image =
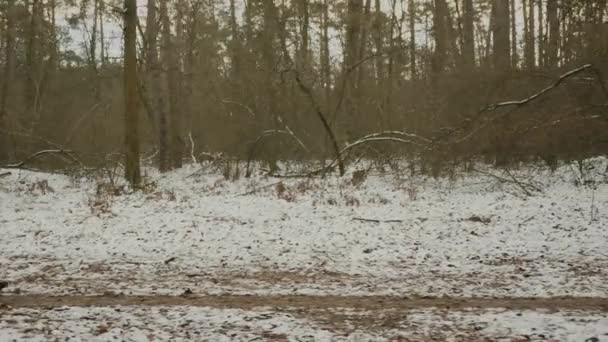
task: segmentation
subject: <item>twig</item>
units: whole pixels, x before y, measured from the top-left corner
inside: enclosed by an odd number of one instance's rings
[[[542,190],[535,186],[531,184],[522,182],[518,180],[507,170],[506,171],[509,176],[512,179],[508,179],[489,172],[483,171],[476,169],[472,170],[478,173],[492,177],[502,182],[507,183],[511,183],[515,184],[524,191],[525,195],[532,196],[532,193],[527,189],[529,188],[533,190],[538,192],[542,192]]]
[[[234,100],[228,99],[224,99],[220,101],[223,103],[234,104],[239,106],[247,110],[248,112],[252,117],[256,117],[256,115],[254,111],[248,106],[240,102]]]
[[[390,219],[386,220],[374,219],[363,218],[357,217],[355,217],[351,219],[353,220],[366,222],[381,223],[401,223],[404,221],[400,219]]]
[[[195,154],[194,155],[195,146],[191,131],[188,133],[188,137],[190,142],[190,151],[192,162],[196,164],[197,162],[197,160]]]
[[[507,169],[505,171],[507,174],[512,180],[515,183],[523,190],[525,190],[525,187],[529,187],[537,192],[542,192],[542,190],[532,184],[528,183],[524,183],[520,181]]]
[[[6,173],[0,173],[0,178],[6,177],[11,175],[13,173],[9,172],[4,172]]]

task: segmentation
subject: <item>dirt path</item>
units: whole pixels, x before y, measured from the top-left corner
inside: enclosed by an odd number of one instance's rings
[[[97,307],[116,306],[185,306],[240,309],[250,309],[260,307],[288,307],[316,310],[320,309],[347,308],[365,310],[404,309],[402,310],[433,308],[442,308],[454,310],[473,308],[487,309],[492,308],[502,308],[512,310],[533,310],[537,309],[556,310],[575,310],[608,312],[608,298],[578,297],[530,298],[450,298],[446,297],[426,298],[408,298],[377,296],[304,296],[300,295],[284,296],[223,295],[217,296],[128,296],[118,295],[84,296],[5,295],[0,297],[0,308],[51,308],[61,306]]]

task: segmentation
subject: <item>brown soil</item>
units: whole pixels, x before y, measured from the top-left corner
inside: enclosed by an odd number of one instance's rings
[[[412,298],[381,296],[311,296],[293,295],[273,296],[239,295],[197,296],[190,295],[178,296],[129,296],[108,294],[99,296],[56,296],[34,295],[8,295],[0,296],[0,308],[50,308],[62,306],[127,306],[131,305],[150,306],[195,306],[220,308],[251,309],[261,307],[286,308],[298,308],[310,310],[320,310],[338,308],[348,308],[356,310],[385,310],[389,309],[404,310],[432,308],[438,308],[454,310],[473,308],[483,309],[498,308],[513,310],[533,310],[537,309],[554,310],[576,310],[608,312],[608,298],[580,297],[522,298],[460,298],[438,297]]]

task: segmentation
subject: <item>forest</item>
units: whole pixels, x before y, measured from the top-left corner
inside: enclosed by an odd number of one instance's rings
[[[0,0],[0,341],[485,341],[555,341],[602,342],[608,337],[608,0]]]
[[[162,171],[181,166],[182,161],[216,152],[238,159],[253,158],[268,161],[272,172],[280,159],[328,160],[336,157],[343,148],[371,134],[373,139],[351,150],[372,159],[405,156],[420,159],[423,171],[441,174],[447,165],[480,158],[497,165],[540,159],[553,166],[558,160],[576,160],[606,152],[606,125],[608,94],[603,76],[608,70],[608,30],[606,1],[544,0],[351,0],[345,1],[281,0],[213,0],[138,1],[130,42],[127,34],[129,9],[116,0],[6,0],[1,7],[0,159],[7,165],[18,163],[39,150],[70,151],[84,165],[98,165],[125,152],[124,144],[138,143],[137,152],[152,158]],[[64,167],[66,162],[42,155],[44,167]],[[126,72],[128,45],[133,45],[134,73]],[[132,90],[124,84],[126,76],[134,77]],[[125,110],[135,121],[126,124]]]

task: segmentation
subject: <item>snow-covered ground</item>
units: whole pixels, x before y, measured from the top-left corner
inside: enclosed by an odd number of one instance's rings
[[[258,176],[229,181],[218,173],[197,172],[201,166],[192,165],[162,176],[148,169],[147,181],[156,183],[145,190],[114,196],[106,194],[101,180],[15,170],[0,170],[13,173],[0,179],[0,279],[10,284],[3,292],[61,294],[79,293],[178,294],[188,288],[196,295],[227,293],[240,294],[314,294],[454,296],[608,296],[608,187],[605,158],[587,161],[582,174],[575,165],[563,165],[554,173],[537,166],[526,166],[509,174],[488,168],[448,179],[379,172],[374,168],[360,185],[358,176],[330,177],[323,179],[281,179]],[[534,196],[524,195],[523,186]]]
[[[288,308],[281,310],[266,308],[251,310],[185,307],[130,307],[95,308],[61,307],[51,310],[41,311],[29,309],[18,309],[4,312],[0,321],[0,341],[47,341],[51,340],[74,341],[189,341],[197,340],[214,341],[403,341],[572,341],[608,341],[608,314],[599,312],[580,312],[572,311],[550,312],[487,310],[450,311],[434,309],[399,311],[369,312],[340,309],[318,312],[313,315],[304,315]]]

